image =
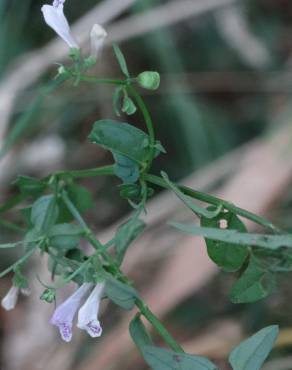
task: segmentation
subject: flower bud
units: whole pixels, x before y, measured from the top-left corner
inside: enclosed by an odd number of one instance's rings
[[[94,24],[94,26],[93,26],[90,34],[91,42],[91,57],[97,59],[101,52],[103,48],[105,39],[107,37],[107,33],[104,28],[100,25],[98,24]]]
[[[56,293],[54,289],[50,288],[49,288],[45,290],[40,297],[40,299],[46,301],[47,303],[51,303],[55,301]]]
[[[137,80],[140,86],[146,89],[151,90],[155,90],[159,88],[160,84],[160,76],[158,72],[150,71],[146,71],[141,73],[140,73],[137,78]]]
[[[125,95],[123,102],[122,111],[128,115],[132,115],[137,111],[137,107],[135,105],[133,101],[130,97],[126,96]]]

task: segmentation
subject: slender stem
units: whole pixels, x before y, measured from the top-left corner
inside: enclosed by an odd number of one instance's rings
[[[62,194],[62,198],[64,202],[73,216],[80,224],[84,230],[86,239],[90,242],[90,243],[99,253],[108,264],[113,268],[116,274],[121,277],[121,273],[118,268],[115,262],[105,251],[104,247],[97,239],[86,223],[77,209],[68,196],[67,192],[63,190]]]
[[[109,165],[107,166],[99,167],[90,169],[71,171],[64,171],[58,172],[54,174],[53,175],[64,178],[68,177],[75,178],[86,178],[105,175],[114,175],[113,165]]]
[[[1,220],[0,218],[0,226],[5,227],[3,228],[9,229],[16,232],[22,233],[26,232],[26,230],[20,227],[19,226],[7,221]]]
[[[119,85],[126,85],[126,81],[125,80],[113,79],[103,79],[97,78],[94,76],[87,76],[84,75],[80,76],[80,81],[87,82],[102,84]]]
[[[139,298],[137,298],[136,303],[137,308],[139,309],[141,313],[152,325],[157,331],[159,334],[169,346],[170,348],[176,352],[183,353],[185,352],[182,348],[172,336],[160,321],[152,312],[143,300]]]
[[[155,156],[155,134],[154,127],[151,116],[142,98],[133,86],[127,86],[127,89],[129,92],[134,98],[137,104],[143,115],[148,132],[150,140],[150,147],[149,160],[148,165],[144,172],[148,172],[147,171],[151,165],[153,160]]]
[[[36,249],[37,248],[34,248],[28,252],[16,262],[5,270],[0,273],[0,278],[4,277],[6,275],[10,272],[14,270],[14,268],[22,264],[33,255]]]
[[[281,231],[281,230],[277,228],[274,224],[267,220],[259,216],[241,208],[236,206],[231,203],[221,199],[205,193],[197,191],[185,186],[179,186],[179,188],[184,194],[201,201],[218,206],[222,205],[225,208],[232,212],[236,213],[236,214],[252,221],[260,225],[277,233]],[[164,188],[169,189],[169,187],[163,179],[157,176],[148,174],[145,177],[146,181]]]

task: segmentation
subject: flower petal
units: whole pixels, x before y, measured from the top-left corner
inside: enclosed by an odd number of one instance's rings
[[[71,34],[70,27],[68,22],[64,14],[63,9],[63,1],[57,1],[59,2],[54,1],[53,5],[43,5],[41,9],[46,23],[66,42],[70,48],[79,48],[77,43]]]
[[[98,319],[99,308],[104,288],[105,284],[104,282],[97,284],[84,304],[80,309],[78,313],[78,320],[77,327],[81,329],[86,330],[89,335],[94,338],[96,337],[100,337],[102,333],[102,329],[100,323]]]
[[[8,311],[14,309],[16,305],[18,298],[20,289],[18,287],[12,286],[4,298],[2,299],[1,304],[1,305],[4,309]]]
[[[62,338],[65,342],[70,342],[72,338],[72,332],[73,320],[76,313],[84,297],[89,293],[90,289],[92,289],[93,285],[92,283],[86,283],[81,286],[66,300],[60,305],[56,309],[50,321],[50,323],[58,327]]]

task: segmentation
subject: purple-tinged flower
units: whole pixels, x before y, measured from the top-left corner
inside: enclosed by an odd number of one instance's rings
[[[92,283],[85,283],[79,287],[71,296],[60,305],[56,309],[50,321],[50,323],[58,327],[62,338],[65,342],[70,342],[72,338],[72,331],[73,321],[74,317],[84,298],[89,292],[92,289],[93,285]]]
[[[102,329],[99,321],[98,316],[100,304],[102,297],[105,284],[104,282],[97,284],[82,307],[80,309],[78,313],[78,320],[77,327],[81,329],[86,330],[89,335],[94,338],[100,337],[102,333]]]
[[[14,309],[16,305],[18,298],[20,290],[21,289],[15,286],[12,286],[6,295],[2,300],[1,302],[1,306],[6,310],[8,311]]]
[[[41,9],[46,23],[66,42],[70,48],[79,48],[78,44],[75,40],[71,33],[69,24],[64,14],[63,7],[65,0],[54,0],[52,5],[43,5]]]
[[[94,24],[91,31],[90,35],[91,43],[91,57],[97,59],[101,52],[103,48],[105,39],[107,37],[107,33],[104,28],[100,25],[98,24]]]

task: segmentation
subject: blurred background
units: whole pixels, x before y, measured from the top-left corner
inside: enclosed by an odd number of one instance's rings
[[[86,56],[91,26],[101,22],[109,32],[108,44],[94,73],[101,77],[119,77],[120,71],[110,46],[113,41],[118,42],[126,56],[131,73],[135,75],[145,70],[158,70],[163,77],[159,92],[142,92],[153,116],[157,133],[168,154],[160,156],[155,163],[153,173],[166,170],[172,178],[198,189],[211,192],[252,211],[263,215],[288,231],[292,229],[291,153],[292,143],[292,117],[291,104],[292,82],[292,2],[287,0],[84,0],[66,0],[65,12]],[[111,100],[112,88],[82,85],[77,89],[67,83],[52,94],[44,95],[44,85],[56,75],[57,63],[68,63],[68,49],[45,24],[40,11],[43,0],[0,0],[0,203],[16,192],[13,182],[18,174],[40,177],[58,169],[82,169],[111,163],[111,156],[86,140],[94,120],[114,117]],[[263,370],[292,370],[292,327],[290,274],[279,276],[279,289],[268,299],[251,305],[232,305],[227,295],[235,278],[219,271],[206,255],[204,243],[200,238],[179,235],[166,225],[168,220],[190,220],[191,216],[171,194],[157,192],[149,206],[146,218],[149,226],[144,234],[131,249],[124,267],[152,308],[189,353],[207,356],[216,362],[222,370],[228,369],[227,354],[242,339],[266,325],[280,323],[281,332],[275,349]],[[72,345],[62,344],[56,330],[47,323],[54,308],[38,299],[42,288],[36,278],[47,279],[44,263],[37,257],[27,274],[31,277],[32,295],[22,300],[13,312],[0,311],[0,368],[4,370],[84,370],[147,369],[129,338],[127,324],[134,313],[126,314],[110,304],[103,307],[102,319],[104,334],[99,340],[90,340],[76,328]],[[130,210],[126,202],[120,199],[116,186],[120,181],[109,178],[98,178],[79,182],[93,193],[96,207],[85,215],[101,240],[108,240]],[[17,222],[20,216],[13,211],[0,215],[0,242],[18,240],[20,231],[7,228],[6,222]],[[0,252],[1,271],[16,259],[15,253]],[[0,293],[3,297],[11,283],[11,275],[0,283]],[[127,119],[143,128],[141,116],[136,115]],[[249,229],[255,231],[255,225],[248,224]]]

